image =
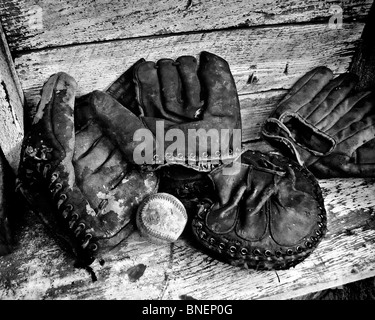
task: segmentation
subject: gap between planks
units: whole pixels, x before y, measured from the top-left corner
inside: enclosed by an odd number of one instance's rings
[[[154,35],[161,35],[232,28],[305,23],[317,22],[328,23],[338,5],[342,8],[344,23],[351,21],[358,21],[366,16],[373,0],[342,1],[338,3],[319,0],[302,0],[297,2],[293,0],[278,1],[268,0],[258,0],[254,1],[236,0],[222,1],[218,0],[194,1],[188,7],[185,1],[169,0],[154,1],[148,0],[130,0],[125,3],[106,0],[97,1],[93,0],[44,0],[36,2],[32,0],[3,0],[0,5],[0,10],[2,21],[7,32],[11,48],[14,52],[30,49],[62,46],[72,44],[140,37]]]

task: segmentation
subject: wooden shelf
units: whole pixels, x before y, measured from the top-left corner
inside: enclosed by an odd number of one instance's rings
[[[182,239],[171,245],[160,245],[150,244],[135,231],[121,248],[106,257],[104,266],[97,261],[91,265],[98,281],[93,282],[91,276],[86,270],[73,268],[74,262],[53,240],[33,214],[29,212],[17,232],[18,245],[12,254],[0,258],[0,299],[141,299],[182,299],[186,296],[201,300],[216,299],[222,300],[229,299],[237,300],[252,299],[287,299],[375,276],[375,179],[329,179],[320,180],[328,216],[328,233],[312,254],[296,267],[281,271],[261,271],[241,269],[215,260],[197,250],[186,239]],[[134,271],[143,270],[145,265],[144,273],[136,280]]]

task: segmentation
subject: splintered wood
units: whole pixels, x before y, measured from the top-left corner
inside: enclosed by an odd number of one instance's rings
[[[153,35],[161,35],[201,31],[208,31],[224,29],[290,23],[301,23],[313,21],[320,21],[326,24],[339,4],[342,8],[343,19],[349,21],[365,17],[371,5],[372,0],[347,0],[341,1],[303,0],[299,1],[291,0],[276,1],[272,0],[256,0],[252,1],[236,0],[223,1],[219,0],[192,1],[162,0],[158,1],[150,0],[132,0],[126,1],[98,0],[45,0],[41,1],[29,0],[2,0],[0,11],[4,27],[7,32],[11,49],[17,51],[21,50],[51,47],[72,44],[78,44],[138,37]]]
[[[185,237],[173,244],[157,245],[148,242],[135,231],[123,246],[106,258],[104,265],[96,260],[92,267],[97,280],[93,282],[92,276],[86,270],[73,268],[74,262],[54,241],[32,214],[27,214],[25,221],[20,226],[17,234],[18,244],[13,253],[0,258],[0,299],[183,299],[187,297],[198,299],[287,299],[369,277],[375,275],[375,179],[334,179],[320,181],[328,217],[328,233],[312,254],[304,261],[292,269],[280,271],[264,271],[248,270],[228,265],[213,259],[197,250]]]

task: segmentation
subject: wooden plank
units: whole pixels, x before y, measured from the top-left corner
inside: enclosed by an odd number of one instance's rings
[[[106,260],[104,266],[94,261],[93,268],[98,281],[94,282],[86,271],[72,268],[73,262],[56,244],[32,214],[28,214],[17,231],[18,246],[12,254],[0,258],[0,299],[176,299],[183,299],[187,297],[204,300],[209,299],[286,299],[370,277],[375,275],[375,179],[330,179],[320,180],[328,216],[328,233],[311,256],[294,268],[282,271],[259,271],[242,269],[219,262],[196,250],[185,237],[179,240],[173,245],[159,245],[149,244],[135,231],[124,246]]]
[[[322,21],[327,24],[334,11],[334,6],[340,6],[342,10],[344,21],[359,20],[366,16],[373,0],[346,0],[342,1],[304,0],[300,1],[290,0],[283,1],[261,0],[252,1],[242,0],[220,1],[222,0],[193,1],[161,0],[163,1],[143,0],[120,1],[102,0],[45,0],[41,1],[27,0],[3,0],[0,5],[0,15],[9,39],[10,47],[14,51],[72,44],[103,41],[157,35],[214,30],[229,28],[290,23],[304,23],[314,21]]]
[[[13,170],[17,170],[19,161],[20,151],[24,131],[23,124],[23,112],[24,98],[20,83],[14,67],[13,61],[11,57],[4,33],[0,23],[0,146],[7,160],[10,164]]]
[[[29,107],[35,107],[40,98],[40,88],[50,75],[59,71],[64,71],[72,75],[79,83],[79,95],[98,89],[104,89],[131,65],[141,57],[152,60],[167,57],[175,58],[180,55],[188,54],[197,55],[200,51],[208,50],[221,56],[229,62],[240,95],[283,89],[288,89],[298,78],[311,69],[319,65],[327,65],[337,74],[347,71],[355,47],[363,29],[364,23],[343,24],[343,29],[331,29],[325,24],[297,25],[248,29],[240,29],[152,38],[115,41],[85,45],[78,45],[61,48],[48,49],[21,54],[15,58],[16,69],[19,75]],[[258,107],[251,101],[262,101],[261,96],[241,97],[244,120]],[[257,133],[259,124],[270,109],[269,104],[265,110],[258,109],[260,116],[254,128]],[[243,133],[247,140],[253,137],[254,131]],[[277,92],[270,93],[276,100]]]
[[[241,95],[239,98],[240,102],[241,110],[242,132],[242,139],[243,143],[262,138],[261,137],[260,132],[263,124],[270,114],[273,111],[284,96],[288,90],[272,90],[265,92]]]

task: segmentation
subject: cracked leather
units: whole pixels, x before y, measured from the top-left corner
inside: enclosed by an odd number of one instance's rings
[[[194,236],[199,245],[204,251],[217,258],[233,265],[259,269],[286,269],[297,264],[305,259],[316,247],[326,232],[326,214],[321,190],[315,178],[307,169],[280,155],[263,153],[252,151],[246,151],[237,161],[231,164],[214,170],[208,174],[212,182],[212,187],[215,191],[215,197],[210,199],[202,199],[199,209],[191,224]],[[235,169],[230,175],[223,172],[231,166]]]

